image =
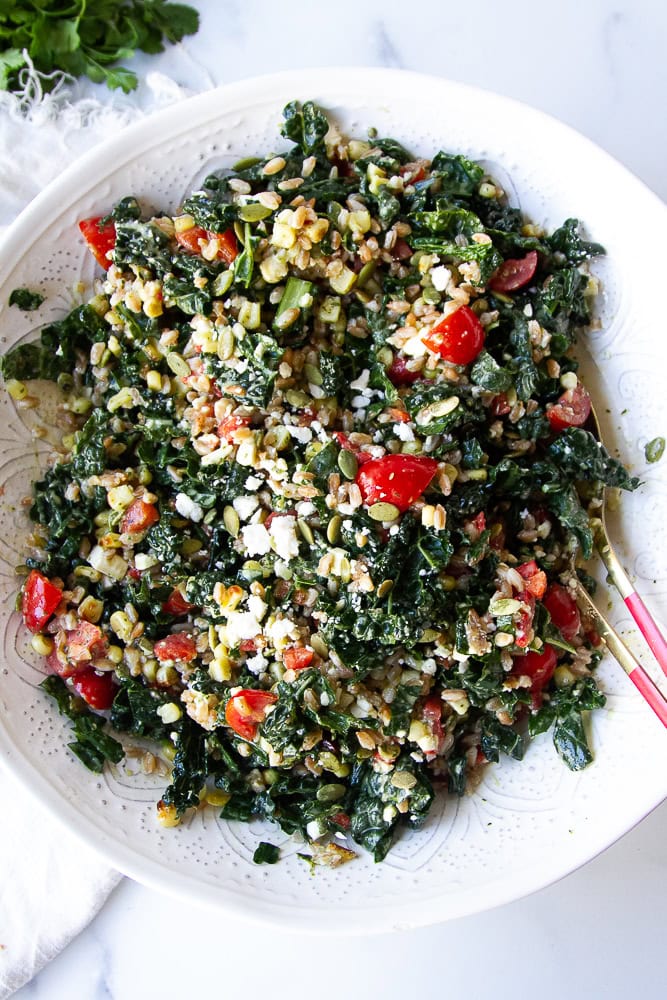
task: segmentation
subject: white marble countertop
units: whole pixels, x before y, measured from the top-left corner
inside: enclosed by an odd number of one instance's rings
[[[667,875],[667,805],[663,805],[614,847],[562,882],[514,904],[451,924],[397,935],[356,940],[301,938],[277,930],[257,929],[163,896],[124,879],[98,917],[71,946],[16,995],[21,1000],[172,998],[214,992],[223,996],[270,995],[277,1000],[310,992],[395,997],[443,991],[447,995],[492,995],[500,1000],[529,991],[549,1000],[559,997],[663,996],[658,963],[667,913],[664,889]],[[658,103],[667,96],[667,6],[660,0],[566,0],[549,5],[521,0],[503,4],[488,0],[456,5],[428,0],[417,9],[396,0],[364,3],[339,0],[332,14],[328,5],[286,0],[280,5],[262,0],[193,0],[203,15],[200,35],[157,58],[136,60],[138,68],[161,70],[192,90],[286,68],[344,65],[396,66],[447,76],[523,100],[573,125],[622,161],[659,194],[667,199],[667,137]]]

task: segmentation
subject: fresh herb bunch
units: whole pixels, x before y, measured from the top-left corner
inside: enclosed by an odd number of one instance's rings
[[[121,89],[125,94],[135,89],[138,82],[136,74],[116,63],[133,57],[137,51],[155,54],[164,51],[164,41],[172,43],[198,31],[199,13],[188,5],[155,0],[120,2],[113,0],[5,0],[0,6],[0,89],[17,90],[20,70],[27,64],[26,53],[38,71],[45,74],[61,71],[75,77],[86,76],[95,83],[106,83],[110,89]]]

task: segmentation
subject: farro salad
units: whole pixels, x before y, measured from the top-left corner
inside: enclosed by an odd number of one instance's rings
[[[457,153],[417,159],[391,138],[345,139],[312,102],[287,105],[281,132],[292,148],[212,175],[171,215],[147,217],[134,197],[125,197],[105,217],[82,220],[80,230],[103,270],[91,299],[1,359],[7,388],[20,405],[32,405],[30,379],[57,381],[64,438],[43,479],[33,484],[31,537],[19,607],[50,672],[42,685],[73,723],[72,751],[94,772],[129,756],[169,781],[156,810],[161,824],[174,827],[188,811],[209,806],[238,821],[264,816],[309,842],[313,861],[334,866],[354,857],[350,840],[384,859],[399,826],[423,824],[439,787],[461,796],[502,753],[520,760],[530,737],[551,728],[556,751],[574,771],[592,761],[582,714],[605,703],[593,677],[601,641],[581,620],[569,583],[573,556],[590,557],[592,538],[587,507],[597,482],[632,490],[638,485],[585,428],[591,405],[573,353],[576,332],[588,326],[597,285],[587,263],[604,249],[583,239],[573,218],[550,234],[525,220],[482,166]],[[18,308],[31,308],[41,300],[24,288],[13,295]],[[266,842],[255,860],[273,863],[279,850]]]

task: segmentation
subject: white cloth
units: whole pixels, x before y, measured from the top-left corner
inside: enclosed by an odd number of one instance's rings
[[[102,862],[29,798],[9,775],[0,770],[0,799],[3,808],[0,829],[0,1000],[7,997],[34,976],[45,963],[55,956],[95,915],[121,877]],[[37,75],[26,71],[22,96],[0,92],[0,232],[47,183],[90,147],[118,131],[144,113],[183,98],[188,93],[164,75],[150,72],[134,96],[100,94],[101,100],[86,95],[96,88],[61,81],[53,92],[44,94]]]

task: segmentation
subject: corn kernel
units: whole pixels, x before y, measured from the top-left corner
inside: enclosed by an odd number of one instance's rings
[[[160,825],[166,828],[177,827],[180,823],[180,818],[177,813],[176,806],[169,804],[169,805],[160,800],[157,805],[157,818]]]
[[[220,789],[214,788],[216,789],[207,789],[204,796],[205,804],[218,808],[222,808],[227,804],[231,797],[230,794]]]
[[[9,394],[14,400],[20,400],[25,398],[28,394],[28,389],[24,383],[15,379],[9,379],[6,384],[6,387]]]
[[[31,637],[31,646],[36,653],[42,656],[48,656],[54,651],[54,641],[41,633],[37,633]]]
[[[116,511],[124,511],[134,500],[134,492],[130,486],[126,485],[110,488],[107,494],[107,502],[112,509]]]
[[[106,658],[111,661],[115,666],[121,663],[123,659],[123,651],[120,646],[112,645],[107,648]]]
[[[127,614],[123,611],[116,611],[110,616],[109,623],[111,628],[121,641],[125,642],[129,642],[134,626]]]
[[[104,606],[103,602],[89,595],[80,603],[78,611],[79,617],[91,623],[97,623],[102,616],[104,610]]]
[[[182,716],[182,711],[179,705],[174,702],[170,702],[158,707],[157,712],[163,723],[168,725],[177,722]]]
[[[152,391],[161,391],[162,387],[162,376],[158,370],[149,370],[146,375],[146,379],[147,387]]]
[[[112,334],[109,338],[107,342],[107,347],[109,351],[113,354],[117,356],[121,355],[123,350],[122,346],[116,336]]]
[[[174,231],[177,233],[185,232],[195,227],[195,220],[190,214],[184,214],[180,216],[174,217],[173,221],[174,225]]]

